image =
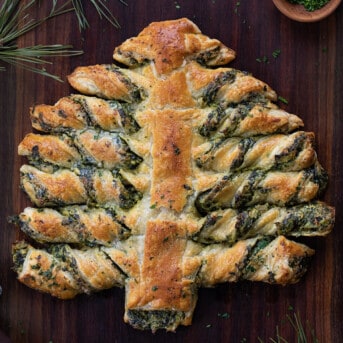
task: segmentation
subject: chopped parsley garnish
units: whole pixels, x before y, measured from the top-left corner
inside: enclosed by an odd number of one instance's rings
[[[288,100],[282,97],[283,96],[278,96],[278,100],[284,103],[284,104],[288,104]]]
[[[290,3],[303,5],[306,10],[311,12],[319,9],[325,6],[329,1],[330,0],[288,0]]]

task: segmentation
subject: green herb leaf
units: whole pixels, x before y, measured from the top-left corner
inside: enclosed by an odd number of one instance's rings
[[[280,55],[281,51],[280,49],[277,49],[273,51],[272,55],[275,59],[276,58]]]
[[[311,12],[319,9],[325,6],[329,1],[330,0],[289,0],[290,3],[303,5],[306,10]]]
[[[278,100],[284,103],[284,104],[288,104],[288,100],[282,97],[283,96],[278,96]]]
[[[256,61],[260,63],[269,63],[269,60],[267,56],[261,56],[263,57],[256,58]]]

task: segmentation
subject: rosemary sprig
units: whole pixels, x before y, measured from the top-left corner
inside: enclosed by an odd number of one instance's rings
[[[52,45],[38,45],[19,48],[15,42],[18,38],[31,31],[46,21],[52,18],[74,10],[78,20],[80,30],[84,29],[90,26],[85,14],[82,4],[82,0],[70,0],[66,1],[62,4],[58,4],[58,0],[52,0],[52,7],[49,15],[40,19],[32,19],[27,12],[37,1],[31,0],[25,5],[20,4],[20,0],[5,0],[0,9],[0,61],[21,67],[26,69],[52,78],[61,82],[60,78],[47,72],[44,67],[40,68],[43,65],[51,63],[41,58],[52,56],[74,56],[84,53],[81,51],[72,51],[72,46],[56,44]],[[116,28],[120,27],[119,23],[105,4],[106,0],[90,0],[101,19],[103,17],[108,21]],[[0,65],[0,72],[7,69]],[[127,5],[124,0],[119,0],[122,4]]]
[[[50,77],[58,81],[62,81],[59,77],[54,75],[47,72],[44,67],[40,68],[34,66],[37,65],[53,64],[52,63],[42,58],[43,57],[60,56],[58,57],[78,55],[82,52],[68,50],[73,47],[69,45],[57,45],[41,45],[31,46],[20,48],[13,46],[0,49],[0,60],[9,64],[18,66],[30,71],[46,76]],[[0,66],[0,71],[4,71],[6,69]]]
[[[112,13],[105,4],[106,0],[102,1],[103,0],[90,0],[91,4],[93,5],[100,17],[101,18],[103,17],[115,27],[120,29],[120,25],[118,21],[114,16]],[[74,8],[78,21],[80,30],[85,29],[89,27],[89,23],[86,17],[82,3],[82,0],[72,0],[72,4]],[[122,4],[127,5],[127,3],[123,0],[119,0]]]
[[[0,10],[0,46],[4,45],[9,44],[19,37],[32,30],[46,21],[52,18],[71,11],[74,9],[67,6],[70,4],[70,0],[58,7],[57,4],[57,0],[52,0],[52,7],[50,13],[46,17],[39,19],[30,19],[29,14],[25,12],[36,3],[36,0],[31,0],[25,5],[20,5],[19,7],[20,0],[5,0]]]
[[[289,315],[287,315],[287,318],[290,323],[296,332],[297,333],[297,337],[298,343],[308,343],[308,338],[306,334],[305,329],[300,318],[298,314],[294,312],[293,314],[293,318]],[[317,343],[319,342],[313,330],[307,322],[309,328],[311,332],[312,340],[313,343]]]
[[[70,6],[70,0],[61,5],[57,5],[57,0],[52,0],[52,7],[50,13],[46,16],[40,19],[32,19],[27,12],[36,2],[36,0],[31,0],[25,5],[20,5],[20,0],[5,0],[0,10],[0,61],[21,67],[39,74],[50,77],[56,80],[61,81],[59,77],[49,73],[43,68],[38,67],[51,63],[41,58],[55,56],[72,56],[80,54],[84,52],[69,50],[73,47],[69,45],[53,44],[55,45],[38,45],[19,48],[15,41],[20,37],[29,32],[46,21],[52,18],[73,10]],[[5,70],[5,66],[0,66],[0,72]]]
[[[315,334],[314,330],[310,327],[309,323],[307,323],[308,327],[308,329],[311,333],[310,337],[305,329],[301,319],[299,315],[299,313],[294,312],[292,317],[288,313],[286,316],[287,319],[290,324],[294,330],[296,334],[297,339],[297,343],[308,343],[310,342],[310,338],[311,336],[311,342],[314,343],[319,343],[318,339]],[[270,336],[269,341],[272,343],[288,343],[288,341],[283,337],[281,335],[279,331],[279,327],[277,325],[276,328],[276,338],[271,338]],[[259,343],[264,343],[264,342],[259,336],[258,339]]]

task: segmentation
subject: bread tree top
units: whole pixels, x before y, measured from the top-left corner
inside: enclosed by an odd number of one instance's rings
[[[195,60],[209,66],[225,65],[235,58],[235,52],[225,46],[219,41],[203,35],[199,29],[194,23],[184,17],[183,19],[152,23],[141,32],[137,37],[131,38],[126,41],[114,50],[113,58],[117,61],[122,63],[130,67],[136,67],[150,61],[154,63],[157,73],[161,74],[165,74],[177,68],[181,67],[184,62],[188,60]]]

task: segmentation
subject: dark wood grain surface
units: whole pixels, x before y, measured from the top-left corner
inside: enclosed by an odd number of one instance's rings
[[[29,203],[19,188],[19,167],[25,161],[17,156],[17,146],[26,133],[30,132],[29,107],[36,103],[51,104],[72,91],[67,82],[61,83],[18,69],[7,67],[7,72],[0,72],[0,140],[0,193],[2,199],[0,209],[0,282],[2,289],[0,300],[0,330],[14,342],[47,343],[84,342],[271,342],[271,338],[277,340],[277,330],[289,342],[297,342],[296,333],[286,316],[298,314],[312,342],[311,328],[320,342],[343,342],[343,282],[342,278],[343,240],[342,226],[343,139],[343,5],[329,18],[317,23],[304,24],[291,21],[278,12],[271,1],[251,0],[233,1],[225,0],[177,0],[141,1],[128,0],[128,7],[113,0],[107,3],[123,27],[115,30],[107,21],[100,20],[89,1],[83,1],[91,27],[80,34],[74,15],[70,13],[52,20],[18,42],[21,46],[35,44],[69,43],[85,52],[83,56],[68,58],[54,58],[48,70],[64,78],[77,66],[111,62],[113,48],[129,37],[134,36],[150,22],[185,17],[194,21],[206,35],[218,39],[238,52],[237,57],[230,66],[247,71],[271,85],[281,96],[289,101],[288,105],[281,104],[287,111],[298,114],[304,121],[306,130],[315,132],[318,156],[329,174],[330,180],[324,200],[336,207],[337,214],[335,230],[327,238],[309,239],[305,242],[317,251],[306,276],[298,284],[284,287],[253,283],[222,285],[212,289],[201,289],[192,326],[179,328],[176,333],[158,332],[154,334],[135,330],[123,322],[124,304],[124,290],[115,289],[88,296],[81,296],[69,301],[62,301],[29,289],[16,281],[16,275],[11,269],[11,244],[24,236],[7,221],[7,217],[18,213]],[[48,11],[51,1],[44,1],[32,14],[37,16]],[[273,58],[273,52],[280,49],[278,58]]]

